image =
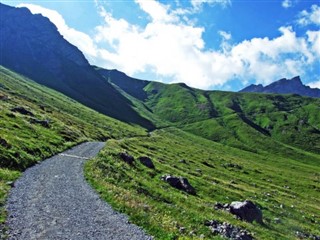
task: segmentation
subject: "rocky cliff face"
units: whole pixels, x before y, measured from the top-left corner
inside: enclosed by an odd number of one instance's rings
[[[65,40],[53,23],[46,18],[39,14],[33,15],[27,8],[14,8],[0,3],[0,11],[1,15],[0,22],[0,64],[14,71],[26,76],[39,83],[47,86],[59,91],[72,98],[102,113],[124,121],[142,125],[148,128],[154,127],[150,122],[140,116],[131,106],[129,101],[125,98],[101,75],[90,65],[80,50]]]
[[[307,86],[302,83],[300,77],[298,76],[288,80],[284,78],[272,83],[271,84],[264,87],[260,84],[259,85],[255,85],[253,84],[241,90],[240,92],[250,92],[265,93],[286,94],[298,94],[302,96],[306,96],[311,97],[320,98],[320,89],[314,89]]]

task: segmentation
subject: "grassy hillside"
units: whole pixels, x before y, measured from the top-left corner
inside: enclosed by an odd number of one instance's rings
[[[124,76],[110,75],[109,80],[120,87],[126,86],[124,89],[129,96],[136,99],[131,101],[143,105],[151,113],[169,125],[174,126],[211,140],[253,152],[262,151],[270,151],[282,152],[285,154],[282,150],[278,151],[278,143],[287,145],[304,150],[320,153],[320,99],[309,98],[296,95],[281,95],[225,92],[219,91],[205,91],[191,88],[186,85],[181,83],[168,85],[156,82],[148,82],[144,81],[140,84],[135,84],[138,80]],[[158,126],[162,124],[149,118]],[[141,96],[145,96],[142,98],[137,98],[137,93]],[[138,85],[141,89],[136,89]],[[135,89],[132,89],[134,84]]]
[[[18,177],[21,171],[43,159],[55,154],[83,141],[94,140],[104,141],[110,138],[121,138],[131,136],[141,136],[146,135],[145,130],[140,127],[126,124],[96,112],[55,91],[42,86],[7,69],[0,66],[0,173],[0,223],[3,222],[4,217],[2,208],[6,194],[10,187],[11,181]]]
[[[320,187],[320,156],[294,149],[288,150],[292,156],[286,158],[272,153],[253,153],[233,148],[189,134],[175,128],[168,128],[152,132],[149,137],[134,137],[119,141],[115,140],[108,141],[106,147],[98,158],[87,163],[86,168],[86,176],[102,197],[112,204],[115,208],[129,214],[132,222],[137,223],[145,228],[158,239],[223,239],[214,235],[204,223],[208,220],[217,220],[230,223],[250,231],[256,239],[298,239],[297,232],[319,235],[320,207],[319,193]],[[227,203],[248,199],[254,201],[263,211],[264,225],[253,223],[242,222],[229,213],[223,210],[214,210],[215,202]],[[160,178],[166,174],[186,177],[192,186],[196,189],[197,195],[193,196],[172,187]],[[155,166],[155,170],[147,168],[136,159],[141,156],[147,156],[151,158]],[[126,152],[136,158],[135,164],[131,166],[118,157],[120,152]],[[301,162],[301,158],[310,159],[304,163]]]
[[[319,208],[320,175],[319,134],[320,125],[319,100],[290,95],[286,96],[204,91],[190,88],[183,84],[164,85],[160,83],[134,80],[130,84],[126,84],[127,77],[118,72],[106,72],[105,80],[110,81],[121,94],[134,104],[134,108],[144,117],[152,121],[159,129],[148,133],[141,127],[126,124],[100,114],[84,106],[65,96],[1,67],[0,74],[0,227],[6,215],[2,207],[7,193],[13,181],[20,175],[21,171],[43,159],[82,141],[110,139],[99,157],[88,162],[85,170],[87,179],[100,194],[117,209],[128,214],[133,222],[139,224],[158,239],[222,239],[213,234],[204,223],[209,220],[219,220],[247,230],[257,239],[295,239],[308,234],[320,235],[320,231],[317,227],[320,221]],[[262,210],[264,218],[264,224],[242,222],[226,211],[213,209],[216,202],[227,203],[246,199],[254,201]],[[166,174],[186,177],[196,190],[195,196],[173,188],[160,178]],[[119,158],[119,152],[126,152],[136,158],[136,163],[132,167]],[[154,162],[156,170],[148,169],[137,160],[141,156],[149,156]],[[119,76],[119,81],[113,78]]]

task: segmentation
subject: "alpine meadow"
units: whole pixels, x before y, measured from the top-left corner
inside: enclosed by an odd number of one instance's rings
[[[287,65],[288,71],[301,74],[291,79],[278,78],[267,81],[259,79],[260,74],[242,75],[245,71],[252,73],[255,65],[247,59],[235,61],[218,69],[222,72],[229,68],[236,70],[239,62],[243,63],[243,70],[230,74],[236,77],[221,84],[213,81],[201,90],[189,77],[177,79],[177,76],[189,76],[190,70],[183,65],[184,58],[174,51],[172,56],[188,74],[184,75],[179,72],[161,72],[161,64],[155,66],[153,55],[148,53],[150,63],[127,75],[121,61],[130,61],[122,58],[122,50],[133,51],[122,40],[137,41],[144,37],[142,42],[147,50],[154,33],[152,27],[176,27],[172,37],[179,33],[178,27],[190,31],[203,23],[202,29],[213,29],[215,25],[206,24],[204,18],[217,8],[224,12],[251,5],[234,1],[181,1],[171,2],[138,0],[133,2],[91,1],[63,3],[58,1],[30,4],[19,1],[14,4],[4,0],[0,5],[1,21],[0,30],[0,239],[148,239],[171,240],[203,239],[262,240],[320,239],[320,90],[314,81],[319,80],[320,55],[299,57],[302,63],[294,71]],[[98,34],[90,40],[95,53],[90,54],[81,48],[90,46],[89,36],[66,25],[62,16],[72,21],[63,14],[70,3],[77,9],[92,5],[107,24],[109,31]],[[305,19],[311,10],[320,15],[320,7],[314,2],[308,11],[293,15],[293,10],[306,3],[284,1],[278,6],[294,16],[304,18],[304,22],[295,21],[297,26],[319,26],[316,18]],[[312,48],[316,52],[318,48],[307,45],[314,39],[312,33],[320,34],[316,28],[310,28],[308,41],[298,34],[294,53],[284,47],[285,56],[291,57],[290,64],[299,58],[294,55],[302,45],[301,54]],[[219,59],[225,54],[230,58],[236,50],[236,43],[228,43],[232,36],[220,31],[223,38]],[[275,68],[271,64],[277,57],[269,55],[268,49],[259,59],[262,71],[268,74]],[[196,50],[199,62],[207,66],[207,56],[218,56],[214,47],[208,50],[200,45]],[[78,20],[92,32],[102,30],[102,26],[91,27],[95,19],[91,14],[91,8],[87,8],[87,23]],[[137,72],[147,74],[156,72],[159,80],[141,80]],[[136,25],[130,25],[129,18],[124,17],[131,11],[139,16]],[[143,51],[132,58],[132,68],[142,62]],[[241,80],[243,90],[225,87]],[[247,45],[259,42],[259,37],[242,41]],[[273,43],[271,38],[265,37],[259,47]],[[183,47],[193,38],[179,38]],[[310,63],[308,72],[300,72],[303,64]],[[106,49],[98,49],[104,37],[111,41],[102,45]],[[76,161],[81,161],[76,169],[70,169]],[[312,76],[313,82],[305,83],[307,76]],[[124,27],[126,35],[117,38]],[[283,43],[275,39],[276,49]],[[271,11],[271,3],[260,3],[270,6],[265,11]],[[28,220],[17,219],[20,213]],[[75,44],[85,38],[85,44]],[[119,46],[118,52],[110,48]],[[227,14],[225,22],[232,18]],[[261,21],[266,21],[262,12]],[[112,69],[117,65],[121,70]],[[288,64],[289,59],[281,59]],[[208,78],[213,78],[207,71]],[[193,57],[192,50],[188,56]]]

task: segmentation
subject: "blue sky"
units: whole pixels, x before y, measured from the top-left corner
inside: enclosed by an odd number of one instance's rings
[[[34,13],[40,13],[49,18],[57,27],[60,33],[83,52],[91,64],[111,69],[115,68],[135,77],[166,82],[184,82],[190,86],[204,89],[239,90],[251,83],[258,83],[267,84],[281,78],[291,78],[297,75],[301,76],[303,82],[311,86],[320,88],[320,6],[319,1],[293,0],[258,0],[254,1],[246,0],[177,0],[167,1],[145,0],[136,0],[128,1],[124,0],[102,1],[97,0],[39,1],[29,1],[25,0],[13,1],[8,0],[0,2],[13,6],[27,7]]]

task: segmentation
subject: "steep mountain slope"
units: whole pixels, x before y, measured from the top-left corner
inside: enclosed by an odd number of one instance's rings
[[[300,77],[298,76],[291,79],[281,79],[270,84],[264,87],[260,84],[259,85],[255,85],[253,84],[239,91],[240,92],[248,92],[265,93],[286,94],[298,94],[302,96],[314,97],[315,98],[320,98],[320,89],[314,89],[307,86],[302,83]]]
[[[156,82],[139,81],[126,76],[127,75],[117,73],[116,75],[109,74],[109,81],[117,85],[121,88],[137,102],[144,105],[151,113],[167,123],[167,125],[173,125],[187,131],[214,141],[223,143],[253,152],[260,151],[276,151],[285,154],[285,150],[278,147],[280,143],[289,145],[320,154],[320,99],[303,97],[296,95],[281,95],[246,93],[237,93],[217,91],[205,91],[191,88],[186,85],[181,83],[168,85]]]
[[[134,127],[96,112],[53,90],[43,86],[9,70],[0,66],[0,240],[1,238],[1,227],[4,220],[4,211],[2,207],[7,193],[13,181],[20,175],[20,171],[25,169],[41,160],[81,142],[91,140],[99,140],[101,141],[112,138],[120,138],[132,136],[141,136],[146,135],[145,130],[139,127]]]
[[[66,41],[60,34],[55,26],[46,18],[41,15],[33,15],[27,8],[13,8],[0,3],[1,18],[0,27],[0,64],[6,67],[24,75],[42,84],[59,91],[76,100],[102,113],[124,121],[142,125],[152,129],[153,125],[132,109],[131,102],[120,94],[103,78],[98,74],[85,58],[81,51]]]

